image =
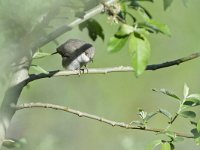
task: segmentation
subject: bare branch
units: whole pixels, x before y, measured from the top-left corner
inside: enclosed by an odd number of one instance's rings
[[[167,62],[159,64],[152,65],[148,65],[146,69],[147,70],[155,70],[168,67],[176,65],[178,65],[187,61],[193,60],[194,59],[200,57],[200,52],[196,53],[194,53],[188,56],[184,57],[182,57],[182,58]]]
[[[110,125],[114,127],[115,126],[121,127],[127,129],[131,129],[147,131],[158,133],[159,132],[163,132],[164,130],[165,129],[148,128],[139,127],[129,124],[122,122],[118,122],[104,118],[94,115],[79,111],[71,108],[58,105],[46,103],[26,103],[18,105],[13,105],[11,106],[17,110],[20,110],[28,108],[48,108],[62,111],[77,115],[77,116],[82,117],[88,118],[94,120],[99,121],[106,124]],[[176,135],[181,137],[188,138],[194,138],[193,136],[175,132]]]
[[[83,74],[105,74],[115,72],[134,72],[134,70],[132,67],[128,66],[118,66],[120,67],[104,68],[95,68],[85,69],[85,70],[80,72],[79,70],[71,71],[66,70],[64,71],[58,71],[60,70],[55,71],[51,71],[47,74],[42,73],[40,74],[31,74],[29,79],[27,79],[27,84],[32,81],[44,78],[48,78],[62,76],[78,75]],[[147,70],[155,70],[164,68],[169,67],[176,65],[178,65],[187,61],[200,57],[200,53],[195,53],[188,56],[182,58],[167,62],[159,64],[148,65],[146,69]]]

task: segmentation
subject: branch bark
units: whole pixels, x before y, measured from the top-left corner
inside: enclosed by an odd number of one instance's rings
[[[6,92],[4,96],[4,98],[0,108],[0,148],[6,136],[6,132],[10,124],[10,122],[12,118],[15,113],[15,109],[9,106],[12,104],[17,104],[18,100],[23,88],[26,84],[26,81],[29,77],[28,73],[28,69],[30,65],[30,60],[28,56],[24,56],[16,65],[17,66],[15,69],[13,76],[11,80],[10,86]]]
[[[95,68],[85,69],[84,71],[74,70],[76,71],[71,71],[65,70],[67,71],[61,71],[57,70],[55,71],[51,71],[47,74],[42,73],[40,74],[31,74],[29,78],[28,80],[27,78],[27,84],[30,82],[40,79],[45,78],[57,77],[62,76],[79,75],[81,74],[79,73],[86,74],[105,74],[115,72],[134,72],[134,70],[132,67],[128,66],[118,66],[120,67],[104,68]],[[146,69],[147,70],[156,70],[169,67],[176,65],[178,65],[187,61],[189,61],[197,58],[200,57],[200,51],[199,53],[195,53],[185,57],[178,59],[170,61],[164,63],[148,65]]]
[[[83,117],[97,121],[99,121],[106,124],[113,126],[113,127],[116,126],[126,129],[132,129],[139,130],[148,131],[156,133],[165,131],[165,129],[149,128],[145,128],[136,126],[122,122],[118,122],[101,117],[91,114],[90,114],[73,109],[71,109],[71,108],[58,105],[45,103],[26,103],[18,105],[13,105],[11,106],[17,110],[20,110],[30,108],[48,108],[56,110],[58,110],[70,113],[76,115],[80,117]],[[178,136],[186,138],[195,138],[191,135],[188,135],[183,133],[173,132]]]

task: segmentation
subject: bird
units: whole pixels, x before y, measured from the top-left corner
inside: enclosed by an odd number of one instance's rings
[[[65,69],[70,70],[81,70],[81,69],[84,65],[86,68],[86,64],[90,62],[93,62],[93,60],[95,53],[95,47],[91,44],[82,40],[78,39],[70,39],[68,40],[57,48],[55,53],[51,53],[54,54],[58,53],[61,55],[62,59],[62,65]]]

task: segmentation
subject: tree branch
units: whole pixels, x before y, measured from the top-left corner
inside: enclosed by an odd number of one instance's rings
[[[67,71],[61,71],[57,70],[55,71],[51,71],[47,74],[42,73],[40,74],[31,74],[29,78],[28,80],[27,78],[27,84],[30,82],[40,79],[44,78],[48,78],[62,76],[78,75],[83,74],[105,74],[115,72],[134,72],[134,70],[132,67],[128,66],[124,67],[125,66],[118,66],[120,67],[104,68],[95,68],[85,69],[84,71],[74,70],[76,71],[71,71],[65,70]],[[195,53],[185,57],[178,59],[174,60],[159,64],[148,65],[146,69],[147,70],[155,70],[170,67],[176,65],[178,65],[187,61],[200,57],[200,51],[199,53]]]
[[[115,126],[121,127],[127,129],[131,129],[147,131],[158,133],[158,132],[162,132],[165,130],[163,129],[151,128],[147,128],[139,127],[129,124],[122,122],[118,122],[104,118],[94,115],[79,111],[71,108],[58,105],[45,103],[26,103],[18,105],[13,105],[11,106],[17,110],[20,110],[28,108],[48,108],[56,110],[58,110],[66,112],[77,115],[77,116],[82,117],[88,118],[94,120],[99,121],[106,124],[110,125],[114,127]],[[176,135],[181,137],[188,138],[195,138],[191,135],[189,135],[182,133],[174,132]]]
[[[155,70],[168,67],[176,65],[178,65],[187,61],[193,60],[194,59],[200,57],[200,52],[196,53],[194,53],[188,56],[184,57],[182,57],[182,58],[167,62],[164,63],[151,65],[147,66],[146,70]]]
[[[12,118],[15,113],[15,108],[14,110],[11,106],[10,108],[10,104],[17,104],[19,97],[23,88],[26,84],[26,81],[29,77],[28,73],[28,69],[30,65],[30,57],[26,56],[25,56],[18,62],[16,62],[16,67],[12,76],[10,85],[5,94],[4,97],[3,101],[0,108],[0,148],[5,138],[7,130],[10,124],[10,122]]]
[[[35,43],[33,45],[32,49],[36,49],[36,50],[46,44],[52,41],[53,40],[54,40],[61,35],[67,32],[68,31],[70,31],[74,27],[87,20],[100,13],[104,10],[104,8],[103,4],[99,4],[99,5],[95,7],[87,12],[86,12],[84,16],[80,18],[78,18],[70,23],[71,24],[66,24],[61,26],[56,29],[51,33],[46,36],[42,37]],[[104,3],[107,4],[108,6],[110,5],[116,1],[117,0],[108,0]]]

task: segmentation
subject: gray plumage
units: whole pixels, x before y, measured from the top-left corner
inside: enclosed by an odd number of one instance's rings
[[[82,66],[86,66],[86,64],[92,61],[95,53],[95,49],[91,44],[86,42],[82,40],[76,39],[70,39],[57,48],[57,53],[59,53],[62,57],[62,65],[65,69],[70,70],[76,70],[81,69]]]

